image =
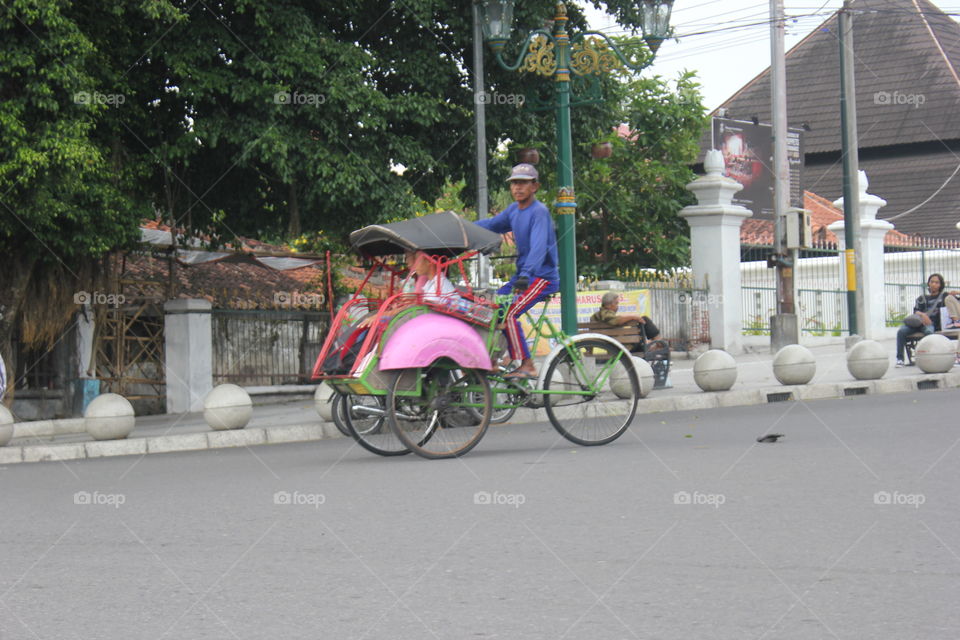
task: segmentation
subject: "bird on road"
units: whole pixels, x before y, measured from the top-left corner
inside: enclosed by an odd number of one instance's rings
[[[779,439],[784,437],[784,434],[777,434],[769,433],[761,436],[757,438],[757,442],[762,443],[776,443]]]

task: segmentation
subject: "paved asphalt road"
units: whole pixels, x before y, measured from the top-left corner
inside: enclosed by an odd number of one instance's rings
[[[344,439],[297,445],[0,467],[0,639],[319,638],[507,638],[511,639],[748,638],[956,638],[960,632],[960,452],[957,413],[960,391],[952,390],[642,416],[622,439],[606,447],[582,448],[565,442],[546,424],[493,428],[479,447],[459,461],[375,457]],[[787,434],[778,444],[756,444],[755,437],[769,431]]]

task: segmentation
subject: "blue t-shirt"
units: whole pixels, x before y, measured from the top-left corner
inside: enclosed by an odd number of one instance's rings
[[[560,279],[558,265],[559,264],[556,233],[554,223],[545,205],[535,198],[526,209],[520,209],[518,203],[514,202],[495,217],[479,220],[477,224],[489,230],[499,233],[513,232],[518,254],[516,262],[517,270],[515,277],[526,276],[531,279],[540,278],[557,283]]]

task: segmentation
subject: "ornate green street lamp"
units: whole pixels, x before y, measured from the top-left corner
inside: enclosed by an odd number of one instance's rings
[[[558,194],[555,206],[557,211],[561,285],[561,319],[564,332],[575,335],[577,328],[576,290],[577,279],[575,225],[576,202],[574,190],[570,110],[571,104],[570,73],[581,76],[602,75],[624,66],[634,71],[639,71],[650,64],[660,44],[669,34],[669,20],[674,0],[642,0],[639,6],[643,38],[652,54],[633,64],[605,34],[590,31],[577,34],[571,38],[567,33],[566,6],[558,2],[552,35],[547,29],[534,29],[526,37],[520,54],[512,66],[500,57],[512,30],[514,0],[478,0],[484,37],[501,67],[509,71],[530,72],[554,77],[556,84],[556,100],[552,108],[556,110],[558,155]]]

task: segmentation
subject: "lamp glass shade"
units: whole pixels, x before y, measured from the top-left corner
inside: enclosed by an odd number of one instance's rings
[[[484,38],[488,41],[499,41],[504,42],[509,39],[512,28],[514,5],[514,0],[479,0],[481,26]]]
[[[670,34],[670,18],[674,0],[643,0],[641,5],[642,25],[645,40],[650,48],[655,52],[659,45]]]

